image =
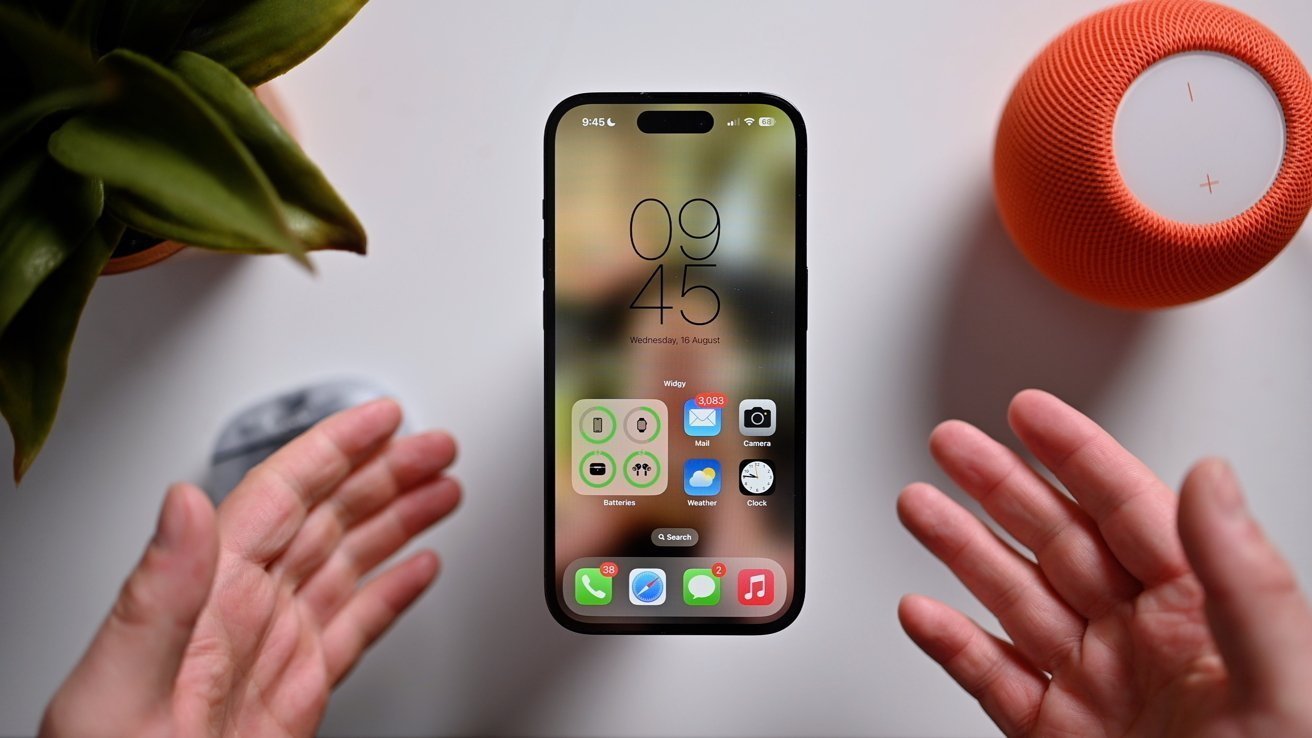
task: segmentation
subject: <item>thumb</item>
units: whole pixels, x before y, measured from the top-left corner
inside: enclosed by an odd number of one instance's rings
[[[201,610],[207,600],[216,567],[218,547],[215,511],[207,497],[194,485],[176,484],[167,492],[155,534],[134,571],[129,575],[112,609],[78,666],[52,702],[47,718],[67,729],[70,717],[75,724],[87,719],[95,720],[86,734],[130,730],[169,702],[182,659]]]
[[[1206,611],[1211,631],[1241,698],[1276,694],[1281,685],[1306,684],[1312,679],[1312,669],[1305,654],[1312,653],[1312,614],[1290,567],[1248,512],[1237,478],[1226,462],[1210,458],[1194,466],[1183,485],[1180,504],[1179,529],[1186,554],[1206,593]]]

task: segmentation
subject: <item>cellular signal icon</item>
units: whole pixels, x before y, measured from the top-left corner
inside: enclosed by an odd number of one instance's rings
[[[731,120],[727,121],[726,125],[731,127],[736,125],[736,120]]]

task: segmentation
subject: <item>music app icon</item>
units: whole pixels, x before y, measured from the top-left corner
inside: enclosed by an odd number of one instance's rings
[[[774,573],[768,569],[744,569],[739,572],[737,593],[739,604],[751,606],[767,606],[773,603],[775,596],[775,584]]]

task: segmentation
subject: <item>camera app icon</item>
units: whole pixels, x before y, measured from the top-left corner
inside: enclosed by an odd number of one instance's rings
[[[740,434],[747,436],[770,436],[776,432],[776,405],[773,400],[763,399],[747,399],[740,402],[739,408]]]

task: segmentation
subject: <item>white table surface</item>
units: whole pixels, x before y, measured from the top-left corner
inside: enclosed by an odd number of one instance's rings
[[[59,424],[24,486],[0,481],[0,735],[33,733],[45,700],[74,663],[150,534],[166,482],[201,478],[218,425],[240,405],[309,380],[364,375],[395,388],[417,424],[450,428],[463,440],[458,470],[468,494],[458,515],[418,541],[441,551],[445,569],[439,584],[360,666],[331,702],[324,735],[821,735],[976,736],[995,732],[980,710],[903,636],[894,618],[897,598],[910,590],[935,595],[991,623],[954,579],[900,529],[892,505],[900,486],[912,480],[946,481],[932,466],[923,439],[938,420],[955,415],[1002,433],[1007,397],[1027,385],[1053,389],[1082,406],[1173,483],[1202,453],[1225,452],[1237,465],[1260,516],[1307,583],[1312,579],[1312,493],[1312,245],[1304,234],[1260,275],[1221,297],[1184,309],[1142,316],[1113,312],[1079,301],[1041,280],[1008,244],[990,204],[990,156],[995,123],[1014,79],[1051,36],[1101,3],[1045,0],[872,3],[452,3],[376,0],[347,30],[282,83],[305,144],[370,228],[370,256],[322,255],[313,279],[284,259],[196,256],[101,281],[81,326]],[[799,621],[768,637],[584,637],[554,624],[542,602],[540,224],[542,129],[554,103],[580,90],[769,90],[792,100],[809,129],[811,302],[808,593]],[[1235,2],[1276,29],[1306,59],[1312,59],[1312,4],[1299,0]]]

